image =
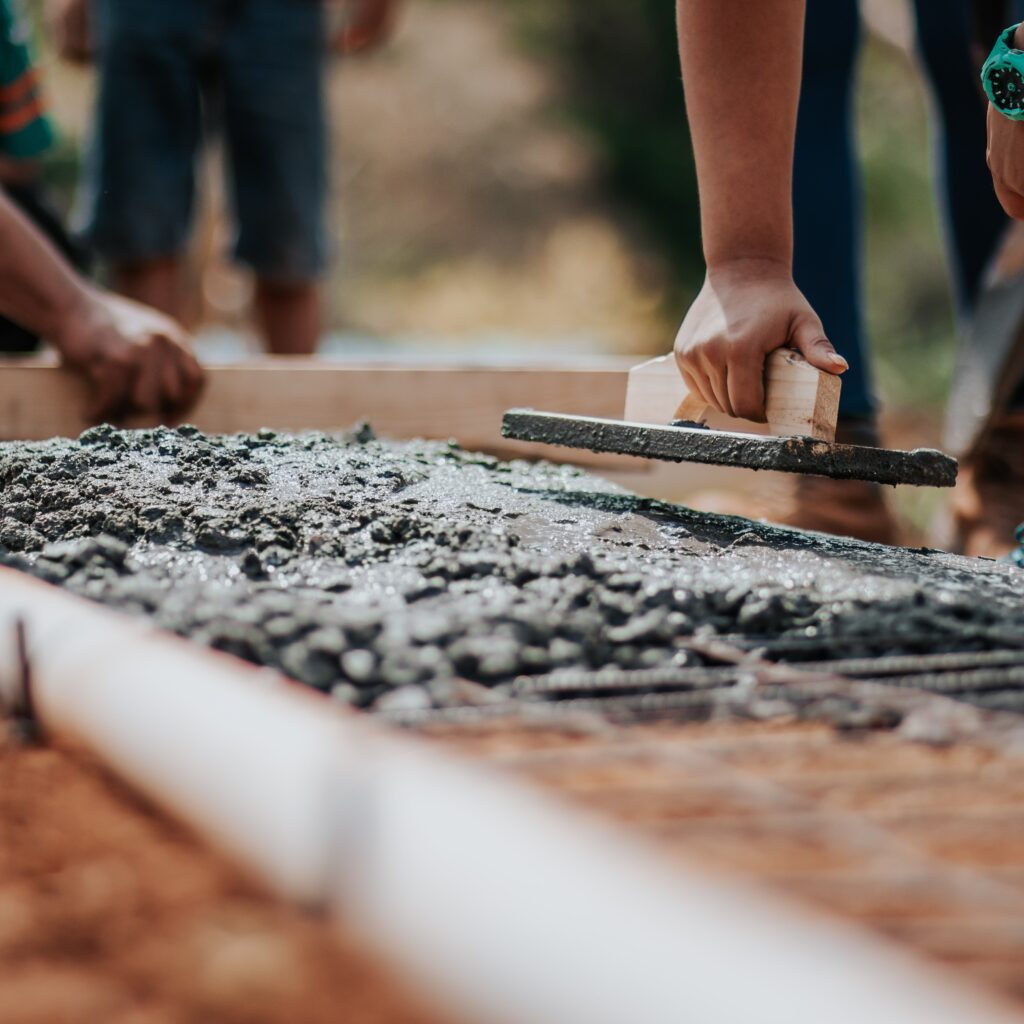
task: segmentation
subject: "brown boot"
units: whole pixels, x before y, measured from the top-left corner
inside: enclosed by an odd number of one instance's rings
[[[1005,555],[1015,548],[1015,529],[1024,519],[1024,410],[1003,415],[995,424],[975,454],[962,463],[950,504],[951,527],[949,545],[952,550],[971,556],[996,558]]]
[[[765,476],[757,498],[743,503],[733,501],[727,506],[710,507],[710,503],[697,500],[692,505],[706,511],[720,511],[793,527],[884,544],[895,544],[898,540],[896,523],[889,509],[881,486],[870,482],[839,480],[821,477],[768,472]],[[877,447],[878,439],[874,421],[867,418],[840,418],[837,425],[836,442]]]

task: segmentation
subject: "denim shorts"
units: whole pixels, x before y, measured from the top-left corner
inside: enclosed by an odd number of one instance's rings
[[[319,276],[326,262],[327,147],[324,86],[326,51],[322,4],[314,0],[93,0],[99,76],[96,117],[87,154],[81,208],[85,237],[101,257],[121,265],[180,254],[187,245],[193,210],[197,157],[205,139],[214,133],[223,138],[228,191],[235,232],[233,256],[263,277],[295,282]]]

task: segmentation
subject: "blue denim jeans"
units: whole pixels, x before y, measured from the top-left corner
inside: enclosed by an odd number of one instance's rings
[[[853,89],[861,36],[857,0],[808,0],[805,52],[794,170],[795,280],[823,320],[826,333],[851,366],[843,378],[841,414],[855,416],[871,415],[875,407],[862,297],[862,216],[860,186],[854,142]],[[938,180],[956,303],[960,314],[969,313],[978,293],[983,272],[1007,222],[996,199],[985,160],[985,106],[970,52],[970,0],[914,0],[919,49],[938,113]]]
[[[179,254],[186,246],[193,208],[196,159],[207,133],[213,130],[223,136],[235,233],[234,256],[266,278],[304,281],[321,273],[326,260],[327,148],[323,80],[326,56],[322,5],[314,0],[94,0],[98,54],[99,88],[94,134],[88,150],[84,192],[85,234],[99,254],[119,264]]]

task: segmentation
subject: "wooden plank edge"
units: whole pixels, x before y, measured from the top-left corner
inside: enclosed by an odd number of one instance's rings
[[[264,427],[285,431],[317,430],[330,433],[343,431],[366,419],[381,436],[397,439],[454,439],[466,449],[492,452],[507,458],[551,458],[538,446],[509,442],[500,436],[501,417],[508,407],[530,403],[554,405],[571,414],[618,415],[624,400],[628,359],[619,366],[550,367],[441,365],[345,364],[279,357],[207,366],[207,385],[195,408],[177,417],[132,417],[120,425],[133,429],[190,423],[209,433],[251,432]],[[42,440],[54,437],[76,437],[91,425],[84,415],[86,388],[78,377],[46,360],[10,360],[0,371],[0,440]],[[643,463],[606,454],[578,453],[559,460],[597,470],[643,471]]]

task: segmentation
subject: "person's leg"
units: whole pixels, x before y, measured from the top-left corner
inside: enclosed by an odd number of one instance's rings
[[[794,279],[822,319],[826,334],[850,365],[843,377],[836,442],[861,445],[878,445],[864,322],[861,276],[862,239],[860,183],[854,141],[854,90],[861,29],[857,0],[808,0],[802,80],[794,163]],[[787,525],[885,543],[894,543],[898,534],[879,485],[869,483],[774,475],[762,489],[760,506],[754,509],[764,518]]]
[[[840,412],[843,416],[867,417],[874,411],[869,360],[865,338],[861,276],[862,243],[860,186],[854,142],[853,92],[861,32],[857,0],[808,0],[802,81],[794,164],[794,274],[796,282],[822,319],[827,336],[851,366],[843,376]]]
[[[995,196],[985,158],[986,146],[985,101],[979,85],[979,71],[972,53],[971,0],[914,0],[921,57],[935,98],[938,115],[938,175],[957,310],[961,316],[969,315],[978,296],[983,274],[1008,223]]]
[[[117,263],[112,270],[112,283],[114,290],[123,295],[162,311],[180,320],[183,316],[184,306],[183,267],[181,258],[177,256]]]
[[[268,351],[274,354],[291,355],[311,355],[315,353],[322,331],[322,317],[320,287],[314,282],[289,283],[267,278],[257,278],[255,297],[256,316]]]
[[[202,0],[99,0],[94,4],[99,78],[96,114],[87,157],[83,196],[85,236],[97,253],[111,265],[115,287],[124,294],[176,316],[182,313],[181,258],[189,232],[194,188],[193,164],[200,136],[200,112],[196,71],[197,49],[196,27]]]
[[[858,0],[808,0],[801,92],[794,159],[794,279],[822,319],[826,334],[851,367],[843,376],[836,442],[861,445],[878,444],[862,307],[860,186],[854,143],[853,93],[860,36]],[[714,510],[742,513],[790,526],[883,543],[894,543],[898,534],[879,485],[865,482],[832,480],[768,473],[755,500],[742,508],[717,506]]]
[[[979,60],[995,41],[994,23],[1003,29],[1012,19],[1010,8],[1020,4],[990,5],[986,29],[993,37],[972,47],[972,37],[980,25],[972,19],[971,0],[914,0],[921,54],[936,102],[939,117],[938,176],[958,315],[969,318],[982,290],[985,270],[998,248],[1009,221],[997,202],[985,160],[986,136],[986,102],[978,84]],[[960,477],[950,501],[950,516],[943,542],[966,554],[994,557],[1012,550],[1015,527],[1024,513],[1024,413],[999,410],[984,438],[968,458],[962,460]]]
[[[225,37],[224,124],[234,209],[237,223],[235,258],[252,268],[257,278],[256,311],[267,348],[275,353],[312,354],[322,331],[319,280],[326,263],[327,142],[323,77],[326,53],[322,5],[288,0],[251,0],[237,11]]]

